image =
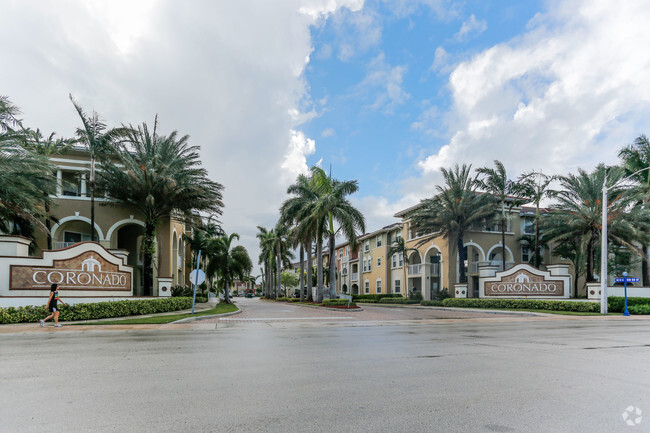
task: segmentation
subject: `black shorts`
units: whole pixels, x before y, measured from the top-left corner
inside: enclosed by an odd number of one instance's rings
[[[57,307],[51,306],[49,308],[50,313],[51,312],[55,312],[57,311]]]

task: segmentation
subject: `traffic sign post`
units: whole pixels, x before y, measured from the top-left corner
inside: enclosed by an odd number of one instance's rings
[[[640,278],[627,278],[628,273],[627,272],[623,272],[623,278],[616,278],[615,281],[618,282],[623,282],[624,284],[624,291],[625,309],[623,315],[625,316],[629,316],[630,314],[628,310],[627,289],[627,282],[640,282]]]
[[[194,285],[193,298],[192,309],[191,314],[194,314],[195,302],[197,286],[205,281],[205,273],[199,269],[202,250],[199,250],[197,260],[197,268],[190,273],[190,281],[194,280]]]

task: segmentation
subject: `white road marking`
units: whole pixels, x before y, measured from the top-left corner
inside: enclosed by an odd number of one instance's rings
[[[222,318],[218,320],[223,321],[277,321],[298,320],[326,320],[349,319],[353,319],[353,317],[299,317],[297,318],[238,318]]]

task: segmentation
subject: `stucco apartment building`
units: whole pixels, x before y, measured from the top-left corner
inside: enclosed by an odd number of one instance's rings
[[[402,221],[359,237],[356,250],[351,250],[348,242],[336,246],[336,255],[338,272],[337,289],[338,293],[363,294],[376,294],[397,293],[407,296],[411,293],[420,293],[425,300],[433,299],[437,290],[446,290],[453,296],[454,288],[459,282],[460,265],[464,266],[467,276],[467,297],[479,297],[479,264],[490,264],[502,268],[502,254],[506,259],[506,270],[519,263],[528,263],[532,252],[520,239],[522,235],[534,235],[534,222],[535,208],[515,207],[510,211],[505,237],[505,246],[501,245],[500,225],[498,221],[468,231],[464,237],[464,246],[467,250],[467,262],[459,265],[453,241],[438,237],[421,244],[429,235],[416,233],[412,229],[407,215],[418,206],[414,206],[394,214]],[[416,250],[408,252],[408,263],[398,253],[389,257],[387,253],[396,238],[402,236],[407,247]],[[569,263],[562,258],[553,256],[551,248],[542,248],[543,265]]]
[[[144,232],[144,218],[136,212],[123,206],[113,204],[101,195],[95,194],[95,241],[108,249],[122,250],[122,254],[127,255],[127,262],[134,270],[133,278],[134,296],[143,295],[157,296],[162,287],[168,288],[175,285],[190,284],[187,280],[186,257],[189,263],[189,251],[182,238],[183,234],[191,234],[191,228],[173,216],[161,222],[156,231],[157,243],[157,252],[154,258],[154,278],[153,293],[145,293],[143,286],[143,260],[140,248]],[[51,227],[52,249],[65,248],[80,242],[93,240],[90,227],[91,221],[91,204],[89,186],[90,159],[87,150],[73,148],[64,154],[51,157],[50,161],[56,166],[57,190],[50,213],[58,222]],[[47,248],[48,244],[46,235],[40,231],[37,235],[37,255]]]

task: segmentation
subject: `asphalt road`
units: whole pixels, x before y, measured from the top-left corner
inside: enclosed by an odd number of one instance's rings
[[[442,319],[359,320],[343,319],[284,320],[247,320],[200,324],[193,328],[125,329],[67,327],[40,332],[0,333],[0,432],[615,432],[650,431],[650,320],[636,319],[505,317]],[[642,415],[627,416],[636,425],[628,426],[622,415],[629,406],[641,409]],[[279,314],[280,309],[292,310],[282,305],[264,306],[278,309],[263,315]],[[308,314],[300,308],[293,318]]]

